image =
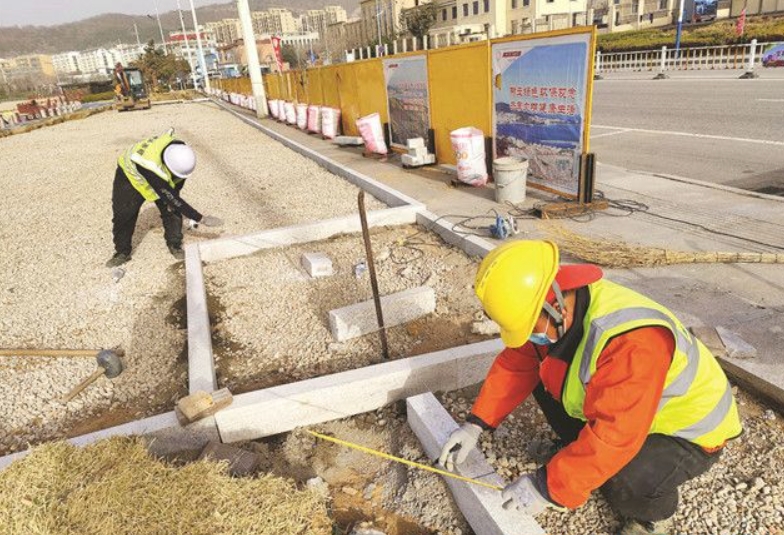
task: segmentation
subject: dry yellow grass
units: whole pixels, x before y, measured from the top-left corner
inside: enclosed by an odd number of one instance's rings
[[[753,263],[776,264],[784,263],[784,254],[766,253],[706,252],[686,252],[659,248],[639,246],[617,241],[591,239],[575,233],[557,224],[546,224],[545,228],[549,238],[556,242],[561,250],[590,263],[612,268],[647,267],[680,264],[707,263]]]
[[[112,438],[84,448],[77,448],[65,442],[52,443],[39,447],[30,455],[0,472],[0,535],[265,535],[300,534],[327,535],[332,532],[325,505],[319,497],[307,490],[298,491],[292,482],[271,475],[239,479],[228,477],[226,464],[202,460],[183,467],[170,466],[151,457],[140,439]]]

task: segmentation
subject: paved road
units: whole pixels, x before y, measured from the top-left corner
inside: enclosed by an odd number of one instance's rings
[[[784,69],[760,71],[762,78],[755,80],[738,80],[735,72],[679,73],[669,80],[650,80],[651,74],[611,75],[595,83],[591,148],[601,162],[635,170],[676,175],[767,193],[784,194]]]

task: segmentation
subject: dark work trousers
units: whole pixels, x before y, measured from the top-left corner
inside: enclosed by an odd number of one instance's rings
[[[679,500],[678,487],[685,482],[706,472],[720,458],[720,452],[709,454],[700,447],[686,440],[659,434],[650,434],[639,453],[624,467],[601,487],[601,491],[614,511],[621,516],[644,522],[649,522],[666,519],[675,514]],[[562,404],[547,393],[540,382],[533,394],[548,422],[559,437],[567,444],[575,440],[585,423],[568,415]]]
[[[122,253],[130,256],[132,248],[132,238],[140,210],[145,201],[144,197],[136,190],[125,175],[124,171],[118,166],[114,179],[112,199],[113,217],[113,237],[116,253]],[[182,215],[174,211],[161,199],[155,202],[160,213],[164,228],[165,243],[170,247],[180,248],[183,240],[182,225]],[[178,192],[182,186],[181,182],[177,187]]]

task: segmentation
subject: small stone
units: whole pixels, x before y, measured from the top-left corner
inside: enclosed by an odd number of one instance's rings
[[[743,482],[736,484],[735,486],[735,490],[740,491],[745,490],[748,488],[748,484]]]
[[[355,496],[359,494],[359,492],[355,489],[351,487],[346,486],[341,489],[343,493],[348,495],[351,496]]]
[[[379,420],[378,420],[377,424],[382,427],[386,425],[387,423],[386,419],[381,419]]]
[[[771,421],[776,420],[776,416],[775,412],[771,409],[768,409],[764,412],[763,417],[766,421],[767,420]]]
[[[766,486],[765,485],[765,481],[760,477],[756,477],[752,482],[751,487],[752,490],[757,490],[761,489]]]

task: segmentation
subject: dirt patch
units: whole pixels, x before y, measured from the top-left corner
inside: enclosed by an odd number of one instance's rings
[[[206,265],[205,275],[219,384],[239,393],[371,365],[382,361],[379,336],[375,333],[338,343],[332,337],[328,323],[329,310],[373,299],[367,272],[356,275],[355,266],[365,258],[361,234],[350,234],[322,241],[259,252],[255,255]],[[436,312],[406,324],[387,329],[391,359],[403,358],[485,340],[487,336],[472,334],[470,324],[483,314],[470,286],[478,266],[476,260],[444,242],[435,234],[413,226],[372,229],[371,234],[381,294],[389,294],[424,285],[432,287],[436,294]],[[331,259],[335,273],[329,277],[311,279],[300,265],[301,257],[306,252],[323,252]]]

